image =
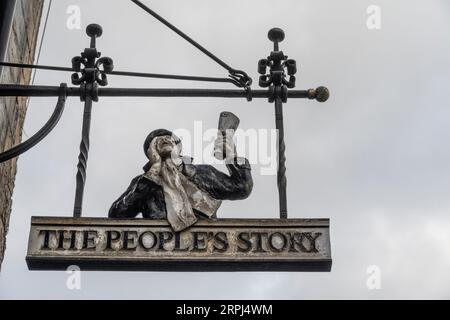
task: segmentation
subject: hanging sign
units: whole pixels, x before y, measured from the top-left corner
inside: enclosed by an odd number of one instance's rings
[[[286,149],[284,138],[283,105],[290,98],[303,98],[326,102],[330,96],[327,87],[304,90],[295,90],[297,68],[295,60],[287,58],[278,44],[286,37],[280,28],[272,28],[267,35],[273,43],[273,50],[267,58],[258,62],[259,84],[264,90],[251,89],[252,79],[243,71],[232,68],[138,0],[132,1],[225,68],[229,73],[227,78],[142,73],[115,71],[113,60],[100,54],[96,47],[97,39],[104,33],[100,25],[90,24],[85,31],[90,38],[90,47],[72,59],[72,67],[42,66],[0,62],[4,66],[74,72],[71,78],[74,88],[61,83],[61,87],[0,84],[0,96],[58,96],[58,101],[54,112],[44,127],[28,140],[0,154],[0,163],[13,159],[37,144],[55,127],[63,112],[67,97],[78,96],[84,103],[83,123],[77,175],[73,218],[47,217],[32,217],[26,261],[30,270],[63,270],[73,265],[89,270],[208,271],[330,271],[332,262],[328,219],[289,219],[287,210]],[[132,179],[128,188],[112,205],[106,218],[83,218],[82,212],[90,139],[92,104],[104,96],[117,97],[197,97],[246,98],[249,102],[257,98],[266,98],[275,105],[275,123],[277,131],[277,179],[280,219],[217,219],[217,212],[223,201],[246,200],[252,192],[253,180],[249,161],[237,155],[233,135],[240,122],[239,118],[230,112],[221,112],[213,156],[223,161],[228,170],[227,174],[208,164],[196,164],[188,157],[182,155],[182,141],[166,129],[153,130],[144,142],[143,149],[147,158],[144,171]],[[107,88],[107,75],[233,83],[239,89]],[[143,219],[131,219],[142,215]]]
[[[206,220],[198,222],[193,226],[180,232],[174,232],[168,222],[163,220],[84,218],[58,218],[32,217],[28,251],[26,260],[30,270],[46,270],[65,269],[74,264],[84,270],[124,270],[175,271],[331,271],[331,255],[328,219],[221,219],[214,221]]]

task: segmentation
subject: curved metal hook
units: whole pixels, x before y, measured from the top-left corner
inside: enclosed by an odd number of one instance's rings
[[[59,121],[63,112],[65,107],[65,103],[67,95],[67,84],[61,84],[60,89],[58,101],[55,108],[53,113],[50,118],[47,122],[39,131],[26,141],[0,154],[0,163],[2,163],[12,159],[24,153],[35,146],[45,138],[55,127]]]
[[[229,77],[238,83],[237,84],[238,87],[247,88],[251,86],[253,81],[251,77],[245,72],[241,70],[238,70],[232,69],[228,72],[230,72]]]

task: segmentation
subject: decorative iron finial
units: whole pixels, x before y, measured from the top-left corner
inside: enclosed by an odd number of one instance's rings
[[[296,78],[297,68],[296,61],[287,57],[279,48],[279,43],[283,41],[285,37],[285,34],[283,30],[279,28],[272,28],[268,33],[268,39],[274,43],[274,49],[267,59],[261,59],[258,64],[258,73],[261,73],[259,84],[262,87],[269,87],[269,89],[272,93],[269,98],[269,102],[273,102],[277,96],[281,97],[282,102],[287,102],[288,90],[294,88],[296,84]],[[325,87],[319,87],[316,89],[312,89],[308,90],[308,98],[317,100],[319,102],[326,102],[330,95],[329,90]],[[286,79],[288,75],[290,79]],[[269,72],[266,71],[269,67]]]
[[[274,42],[274,51],[279,51],[278,47],[278,43],[283,41],[285,37],[285,35],[284,31],[280,28],[272,28],[268,33],[268,37],[270,41]]]
[[[101,37],[103,33],[103,30],[101,26],[97,24],[91,24],[87,26],[86,31],[87,34],[90,38],[91,36],[91,48],[95,48],[96,46],[96,38]]]
[[[316,89],[314,95],[315,93],[315,97],[314,98],[319,102],[325,102],[329,99],[330,95],[328,88],[321,86]]]
[[[101,58],[101,53],[96,48],[96,39],[102,36],[103,31],[101,26],[97,24],[89,24],[86,29],[86,34],[91,38],[90,47],[85,49],[81,54],[81,56],[74,57],[72,60],[72,67],[77,72],[72,75],[72,83],[75,85],[92,84],[95,93],[96,85],[97,84],[101,86],[106,86],[108,83],[106,74],[112,72],[114,68],[112,59],[108,57]],[[93,100],[97,102],[97,96],[93,94]]]
[[[260,60],[258,66],[258,72],[261,74],[259,84],[262,87],[276,86],[281,87],[294,88],[296,79],[295,75],[297,71],[296,61],[288,58],[283,52],[279,50],[279,42],[283,41],[285,37],[284,31],[279,28],[273,28],[268,32],[268,37],[274,44],[274,49],[268,58]],[[281,88],[280,94],[284,103],[287,99],[287,93],[286,88]],[[287,80],[286,75],[289,75],[289,80]],[[269,68],[269,73],[267,73],[267,68]],[[274,92],[275,96],[278,93]]]
[[[74,217],[81,217],[85,182],[86,182],[86,176],[88,157],[90,145],[90,129],[92,109],[92,101],[98,101],[98,86],[106,86],[108,83],[106,74],[113,71],[113,60],[108,57],[100,58],[101,54],[96,47],[96,40],[102,35],[103,31],[101,26],[97,24],[89,24],[86,29],[86,33],[91,39],[89,48],[87,48],[78,56],[72,59],[72,63],[73,69],[77,72],[72,75],[72,83],[75,85],[80,85],[81,93],[80,97],[85,103],[83,118],[82,137],[80,148],[79,161],[77,167],[78,169],[76,179],[76,190],[74,208]]]

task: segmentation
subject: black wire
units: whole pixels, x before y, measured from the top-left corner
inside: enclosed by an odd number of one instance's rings
[[[51,9],[52,4],[52,0],[49,0],[49,2],[47,10],[45,22],[43,28],[43,30],[38,51],[37,59],[36,60],[36,64],[39,64],[39,62],[43,45],[43,42],[46,34],[48,21],[49,20],[49,16]],[[36,73],[36,72],[33,73],[32,84],[34,84]]]
[[[43,42],[46,34],[49,17],[52,5],[52,0],[49,0],[48,8],[47,9],[46,16],[40,41],[38,52],[36,60],[36,64],[39,64],[41,54],[43,45]],[[31,85],[34,85],[36,76],[36,70],[34,70],[32,78]],[[30,104],[31,99],[29,96],[27,100],[26,110],[28,110],[28,108]],[[26,137],[28,138],[28,135],[24,127],[22,130]]]
[[[47,9],[46,17],[40,42],[40,46],[39,46],[37,58],[36,62],[38,64],[41,53],[43,40],[46,32],[48,19],[49,17],[50,9],[52,4],[52,0],[49,0],[48,11]],[[12,122],[9,118],[9,114],[5,114],[8,122],[8,127],[12,129]],[[36,73],[37,72],[34,72],[32,78],[31,85],[33,85],[35,81]],[[31,98],[30,100],[29,96],[26,102],[26,110],[28,109],[30,102]],[[22,130],[25,136],[28,138],[28,135],[24,127]],[[14,135],[11,131],[11,136],[15,136]]]
[[[198,43],[190,37],[159,15],[144,4],[138,0],[130,0],[151,15],[156,19],[165,25],[173,31],[191,44],[213,60],[228,71],[229,71],[231,77],[239,82],[240,82],[241,86],[247,86],[251,85],[252,80],[246,73],[240,70],[237,70],[231,67]]]

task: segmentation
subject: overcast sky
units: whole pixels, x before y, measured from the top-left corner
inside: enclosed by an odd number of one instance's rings
[[[450,147],[450,102],[448,86],[450,82],[450,6],[448,1],[366,0],[255,1],[182,0],[146,1],[147,4],[234,67],[248,71],[257,83],[256,62],[269,54],[272,45],[267,38],[267,31],[274,26],[282,27],[287,35],[280,48],[298,63],[297,88],[304,89],[324,85],[330,88],[332,95],[328,103],[292,99],[285,105],[289,217],[294,218],[330,218],[333,267],[331,273],[176,273],[82,272],[82,290],[72,291],[66,288],[67,275],[63,272],[29,272],[25,260],[31,216],[71,216],[75,189],[76,166],[81,133],[82,105],[77,98],[70,98],[60,124],[40,145],[20,158],[5,259],[0,277],[0,298],[89,299],[97,298],[206,299],[407,298],[450,298]],[[262,98],[254,101],[198,98],[102,98],[94,105],[91,134],[91,146],[83,215],[91,217],[106,217],[111,204],[141,170],[146,160],[141,147],[147,133],[158,128],[193,130],[195,121],[202,121],[205,128],[216,127],[220,111],[230,110],[241,118],[241,128],[274,129],[274,107]],[[83,30],[91,22],[103,25],[104,33],[97,43],[102,54],[114,58],[116,70],[220,76],[227,76],[225,71],[129,1],[88,0],[54,0],[39,64],[65,66],[90,43]],[[223,203],[218,217],[278,218],[276,176],[261,176],[257,163],[253,168],[255,184],[253,193],[247,201]],[[57,100],[52,98],[33,98],[30,104],[25,125],[26,137],[37,131],[49,117]],[[168,80],[128,79],[109,76],[110,87],[232,87],[226,84],[187,83]],[[34,84],[57,85],[62,82],[70,83],[70,74],[39,70]],[[80,5],[82,30],[68,30],[66,9],[71,5]],[[369,30],[366,25],[368,5],[378,5],[381,9],[381,30]],[[366,283],[371,264],[381,269],[381,290],[369,290]]]

